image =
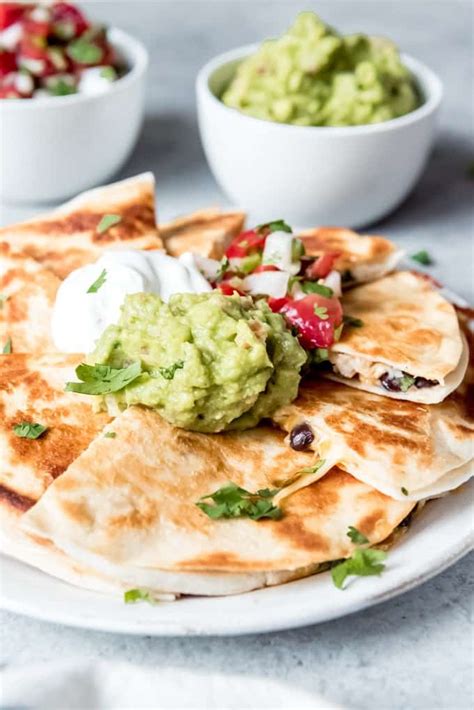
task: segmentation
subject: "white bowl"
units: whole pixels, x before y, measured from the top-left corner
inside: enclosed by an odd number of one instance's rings
[[[99,95],[74,94],[69,96],[28,99],[0,100],[0,199],[5,202],[44,202],[61,200],[107,180],[122,166],[135,144],[141,125],[143,115],[145,80],[148,58],[147,52],[142,44],[121,30],[113,29],[109,33],[110,40],[128,66],[127,73],[111,85],[110,89]]]
[[[200,70],[196,83],[199,123],[202,142],[209,164],[216,179],[232,201],[251,210],[253,217],[262,221],[282,217],[298,225],[337,224],[359,227],[378,220],[402,202],[419,178],[433,141],[436,117],[442,96],[442,83],[431,70],[413,58],[402,54],[402,60],[415,77],[425,101],[419,108],[404,116],[381,123],[354,127],[302,127],[256,119],[224,105],[219,98],[243,58],[256,51],[258,44],[237,49],[214,58]]]

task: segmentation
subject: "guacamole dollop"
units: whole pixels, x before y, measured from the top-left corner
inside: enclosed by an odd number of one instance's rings
[[[109,326],[100,337],[95,350],[87,359],[90,363],[122,368],[138,361],[143,373],[120,391],[105,395],[104,400],[110,409],[138,404],[154,408],[168,421],[176,426],[202,432],[217,432],[230,427],[249,428],[270,414],[280,405],[291,402],[297,395],[300,378],[299,372],[307,357],[299,342],[286,327],[282,316],[272,313],[265,302],[255,303],[249,297],[225,296],[215,291],[210,293],[173,295],[166,304],[154,293],[138,293],[126,297],[118,325]]]
[[[280,38],[264,42],[255,54],[241,62],[233,79],[222,95],[222,101],[228,106],[258,118],[276,122],[305,126],[350,126],[382,122],[409,113],[419,106],[419,96],[411,74],[401,61],[396,47],[386,39],[369,37],[361,34],[342,36],[323,22],[314,13],[304,12],[298,16],[293,26]]]

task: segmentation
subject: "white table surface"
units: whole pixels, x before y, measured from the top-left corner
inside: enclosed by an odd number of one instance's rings
[[[446,88],[438,141],[428,166],[417,188],[399,209],[367,232],[386,234],[410,252],[426,247],[437,261],[431,272],[466,299],[473,301],[473,212],[474,182],[467,177],[468,164],[474,160],[472,103],[468,100],[472,87],[472,36],[473,4],[456,0],[410,1],[323,0],[316,2],[210,1],[134,1],[85,3],[90,14],[130,31],[146,42],[151,54],[147,116],[137,150],[121,173],[121,177],[152,169],[156,175],[159,213],[162,220],[207,205],[227,204],[208,171],[200,145],[195,121],[193,79],[199,66],[216,53],[283,31],[297,10],[312,8],[341,30],[387,34],[407,51],[431,66],[441,76]],[[3,612],[0,642],[0,663],[7,665],[62,659],[126,661],[156,668],[174,666],[185,668],[268,676],[323,695],[346,707],[375,709],[400,708],[465,710],[474,698],[473,680],[472,593],[474,553],[435,579],[420,588],[371,610],[323,625],[274,634],[225,639],[173,639],[139,638],[73,630]],[[0,217],[2,224],[34,214],[35,208],[23,209],[2,205]]]

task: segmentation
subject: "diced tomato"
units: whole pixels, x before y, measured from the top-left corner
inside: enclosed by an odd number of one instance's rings
[[[279,298],[273,298],[271,297],[267,299],[268,305],[273,312],[277,313],[281,312],[282,308],[292,300],[287,297]]]
[[[0,78],[1,78],[12,72],[16,71],[17,67],[16,56],[14,52],[0,51]]]
[[[246,295],[244,292],[234,286],[233,286],[228,282],[222,282],[218,284],[218,288],[223,294],[224,295],[232,295],[236,293],[242,296]]]
[[[68,3],[64,2],[58,2],[53,5],[52,10],[52,20],[53,32],[62,39],[71,39],[80,36],[83,32],[89,28],[89,24],[79,9]]]
[[[316,259],[306,270],[306,276],[311,279],[325,278],[333,268],[335,260],[340,256],[340,252],[326,252]]]
[[[230,258],[242,258],[252,253],[263,250],[265,243],[266,235],[259,233],[254,230],[249,230],[240,234],[236,237],[234,239],[226,250],[226,256]]]
[[[304,298],[297,300],[290,300],[280,308],[280,312],[285,315],[288,322],[298,330],[300,343],[307,349],[326,348],[334,343],[334,330],[341,324],[343,316],[341,304],[337,298],[326,298],[317,294],[310,294]],[[323,309],[319,315],[314,309]]]
[[[280,271],[280,269],[276,266],[272,264],[262,264],[258,266],[251,272],[255,274],[263,272],[269,272]]]
[[[0,99],[22,98],[20,94],[17,90],[10,86],[0,86]]]
[[[29,6],[21,3],[5,3],[1,2],[0,5],[0,31],[8,27],[18,21],[23,15],[25,11],[29,9]]]

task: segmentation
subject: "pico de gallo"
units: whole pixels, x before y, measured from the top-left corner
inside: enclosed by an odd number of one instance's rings
[[[195,255],[196,264],[214,287],[227,296],[235,293],[266,299],[271,310],[282,314],[299,339],[301,344],[309,353],[313,362],[318,363],[328,359],[328,348],[340,338],[344,322],[343,311],[340,300],[342,295],[341,274],[333,268],[338,252],[328,252],[318,257],[306,256],[303,242],[293,235],[291,227],[283,220],[276,220],[243,232],[234,238],[220,262]]]
[[[107,30],[102,26],[90,23],[81,10],[66,2],[56,2],[48,4],[0,3],[0,99],[22,99],[52,96],[61,96],[78,93],[94,94],[106,91],[116,79],[124,73],[125,68],[107,37]]]

